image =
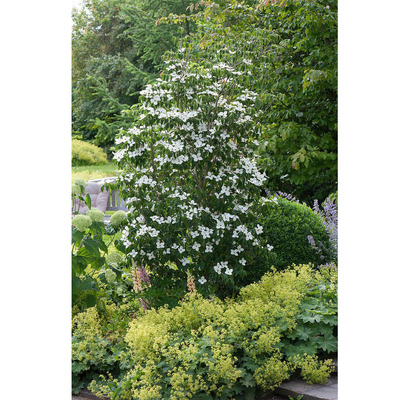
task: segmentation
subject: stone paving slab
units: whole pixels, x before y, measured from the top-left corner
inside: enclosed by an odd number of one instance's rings
[[[338,400],[338,393],[337,378],[331,376],[325,385],[321,385],[315,384],[311,385],[306,383],[302,380],[294,380],[283,383],[279,388],[274,390],[278,393],[287,396],[291,396],[295,398],[300,395],[304,395],[303,396],[302,400]]]
[[[80,392],[79,395],[72,395],[72,400],[109,400],[111,399],[105,398],[101,399],[90,392],[86,390],[84,390]]]

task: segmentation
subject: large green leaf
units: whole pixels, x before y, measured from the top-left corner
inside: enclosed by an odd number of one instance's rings
[[[328,353],[337,351],[337,338],[331,334],[329,335],[317,337],[315,341],[318,347],[319,347],[324,351]]]
[[[91,238],[88,238],[83,242],[86,249],[95,257],[100,257],[99,245],[99,241]]]
[[[80,242],[83,238],[85,234],[85,233],[78,230],[74,227],[72,230],[72,235],[73,243],[80,243]]]
[[[88,265],[95,257],[96,256],[85,247],[81,247],[77,252],[76,255],[83,258],[87,263]]]
[[[89,307],[93,307],[96,303],[97,298],[96,295],[92,294],[88,294],[85,299],[86,306],[89,308]]]
[[[97,269],[97,270],[103,266],[105,262],[105,258],[103,257],[98,257],[100,258],[96,258],[93,262],[92,260],[91,264],[90,264],[92,268]]]

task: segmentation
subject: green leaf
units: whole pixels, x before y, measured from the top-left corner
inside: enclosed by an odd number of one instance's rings
[[[76,255],[72,255],[72,270],[73,274],[78,275],[82,273],[84,273],[83,272],[87,266],[87,264],[86,260],[82,257]]]
[[[321,321],[323,318],[323,316],[319,314],[308,314],[300,316],[300,319],[304,322],[308,322],[312,323],[317,322],[317,323]]]
[[[308,340],[311,336],[313,333],[313,329],[312,329],[309,327],[302,325],[298,325],[295,330],[291,335],[292,336],[286,335],[291,338],[293,338],[291,339],[298,338],[304,340]]]
[[[246,373],[243,376],[242,374],[241,382],[244,386],[249,387],[254,387],[255,385],[255,381],[252,374]]]
[[[75,228],[73,228],[72,231],[72,238],[74,243],[79,243],[83,238],[85,234],[84,232],[79,231]]]
[[[77,255],[78,256],[82,257],[86,263],[86,264],[90,264],[90,262],[94,261],[96,257],[94,254],[85,247],[83,247],[78,250]]]
[[[322,336],[318,337],[315,341],[318,347],[322,349],[324,351],[328,353],[337,351],[337,338],[335,337],[331,334],[331,335]]]
[[[93,307],[96,303],[96,301],[97,297],[93,294],[88,294],[90,295],[86,296],[85,301],[87,307]]]
[[[117,399],[122,390],[122,389],[123,388],[119,387],[114,391],[112,399],[115,400],[113,399]]]
[[[85,203],[88,207],[90,210],[91,208],[91,198],[89,194],[86,194]]]
[[[249,370],[253,372],[260,366],[257,363],[250,359],[246,360],[248,361],[243,362],[242,366]]]
[[[323,320],[323,323],[331,326],[337,326],[338,324],[338,319],[337,315],[327,315],[329,316],[325,316]]]
[[[107,254],[108,254],[108,248],[107,246],[102,239],[96,239],[97,243],[99,248]]]
[[[90,263],[91,267],[98,270],[99,269],[105,264],[105,259],[104,257],[100,257],[94,260]]]
[[[99,241],[91,238],[87,238],[84,242],[84,245],[87,250],[96,257],[100,257],[99,246]]]

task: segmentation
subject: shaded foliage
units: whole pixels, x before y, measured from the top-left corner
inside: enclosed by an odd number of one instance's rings
[[[174,0],[165,2],[158,0],[151,1],[129,0],[85,0],[82,9],[73,11],[72,58],[72,130],[74,135],[101,146],[107,150],[112,143],[119,128],[124,125],[124,115],[120,112],[137,103],[140,90],[158,76],[161,57],[165,51],[175,48],[175,40],[193,29],[193,23],[184,29],[174,25],[155,26],[157,19],[172,12],[184,13],[190,1],[178,1]]]
[[[186,44],[200,58],[209,56],[209,51],[218,51],[218,47],[228,46],[236,60],[235,64],[245,66],[244,55],[252,62],[251,75],[247,75],[244,82],[249,89],[258,93],[259,127],[262,131],[259,150],[261,165],[269,174],[269,188],[295,194],[301,201],[306,201],[311,205],[314,198],[322,201],[330,194],[337,191],[337,0],[324,1],[296,0],[281,2],[248,1],[229,1],[203,2],[204,7],[188,18],[197,22],[198,34]],[[180,16],[182,23],[188,17]],[[168,21],[176,20],[176,16]]]

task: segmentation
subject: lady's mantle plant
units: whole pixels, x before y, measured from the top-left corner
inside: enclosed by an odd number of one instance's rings
[[[215,291],[219,293],[230,294],[240,285],[260,277],[265,271],[258,271],[271,247],[261,241],[263,229],[257,222],[257,207],[261,189],[267,177],[256,168],[253,151],[258,133],[253,125],[255,93],[241,87],[235,80],[242,72],[223,62],[201,66],[184,59],[169,59],[161,79],[141,92],[144,101],[132,114],[135,118],[130,130],[122,130],[116,141],[117,146],[114,156],[122,170],[118,184],[129,208],[128,222],[123,231],[122,240],[126,253],[136,267],[148,267],[156,277],[174,271],[174,280],[186,284],[188,275],[195,277],[197,286],[204,292]],[[181,57],[185,50],[180,49]]]

